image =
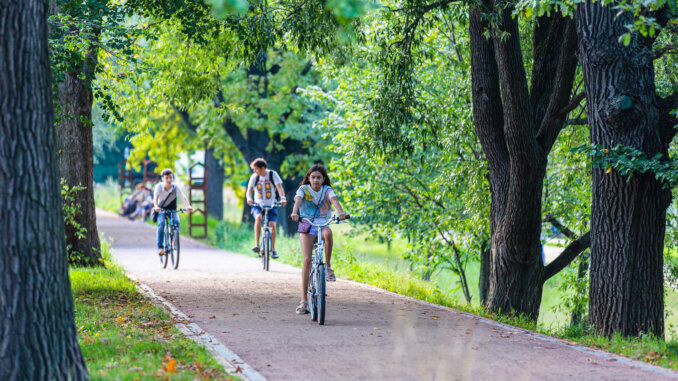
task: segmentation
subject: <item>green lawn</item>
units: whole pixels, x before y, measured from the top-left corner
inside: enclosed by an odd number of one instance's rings
[[[107,245],[104,240],[105,267],[93,268],[70,268],[70,276],[75,306],[75,316],[79,342],[92,380],[155,380],[159,379],[186,380],[204,379],[209,380],[235,380],[239,378],[229,376],[204,347],[185,337],[174,325],[169,314],[159,307],[153,305],[138,292],[133,282],[126,277],[122,268],[112,262]]]

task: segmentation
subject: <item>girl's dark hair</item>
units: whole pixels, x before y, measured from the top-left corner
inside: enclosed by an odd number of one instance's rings
[[[256,168],[267,168],[267,163],[265,159],[261,158],[256,158],[250,163],[250,167],[253,171]]]
[[[331,187],[332,185],[326,170],[325,167],[319,164],[315,164],[308,170],[303,179],[300,185],[310,184],[309,178],[311,174],[311,173],[316,172],[316,171],[321,173],[324,179],[322,185],[326,185]]]

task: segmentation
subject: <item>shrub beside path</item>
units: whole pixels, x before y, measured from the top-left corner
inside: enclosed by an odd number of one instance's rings
[[[263,272],[258,259],[211,248],[194,240],[182,237],[180,269],[162,269],[155,248],[155,227],[121,218],[113,214],[98,210],[97,215],[98,229],[113,241],[113,254],[121,265],[135,278],[171,303],[210,335],[219,341],[265,378],[272,380],[306,379],[351,380],[395,379],[400,380],[552,380],[575,379],[600,380],[677,380],[678,373],[636,361],[575,345],[519,328],[503,325],[486,319],[386,292],[373,287],[342,280],[328,284],[328,302],[325,326],[310,321],[309,315],[298,316],[293,312],[300,298],[300,269],[273,261],[269,272]]]

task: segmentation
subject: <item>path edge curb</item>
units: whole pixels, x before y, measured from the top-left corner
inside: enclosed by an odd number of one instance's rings
[[[150,299],[162,305],[170,314],[174,319],[174,325],[187,337],[205,347],[226,370],[230,374],[251,381],[265,381],[268,380],[248,364],[243,361],[237,354],[224,345],[217,339],[209,334],[197,324],[192,322],[187,316],[171,303],[156,293],[148,286],[141,282],[132,275],[126,272],[125,274],[135,285],[139,291]]]

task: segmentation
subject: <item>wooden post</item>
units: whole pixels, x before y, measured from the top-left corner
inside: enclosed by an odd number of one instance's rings
[[[189,167],[189,202],[194,207],[192,211],[189,215],[189,235],[194,238],[207,238],[207,213],[208,197],[207,186],[208,182],[207,167],[202,163],[195,163]],[[195,176],[193,169],[199,166],[203,168],[203,176],[201,177]],[[202,222],[194,222],[194,216],[197,213],[203,216]],[[194,191],[198,192],[202,192],[202,198],[194,199]],[[202,231],[202,235],[194,234],[194,228],[197,228]],[[200,205],[200,207],[195,206]]]

